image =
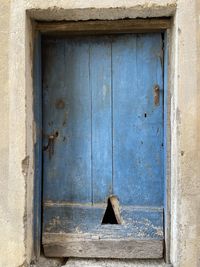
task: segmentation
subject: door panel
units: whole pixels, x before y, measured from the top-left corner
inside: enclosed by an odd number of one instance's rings
[[[111,45],[110,38],[106,37],[94,37],[94,39],[91,39],[90,52],[90,86],[92,98],[92,111],[91,115],[92,119],[92,184],[93,196],[92,203],[98,203],[105,202],[107,198],[112,192],[112,124],[111,120],[112,116],[111,103]]]
[[[113,166],[114,194],[118,196],[122,204],[128,205],[151,206],[159,206],[163,205],[163,113],[162,68],[161,64],[162,50],[162,40],[161,35],[140,35],[136,38],[128,36],[117,37],[112,46],[113,87]],[[154,100],[154,86],[158,84],[161,89],[159,95],[159,105],[155,105]]]
[[[44,49],[47,56],[44,65],[43,109],[44,135],[45,143],[48,143],[50,135],[58,133],[58,135],[53,142],[53,155],[49,155],[50,147],[43,153],[44,165],[43,169],[44,185],[44,200],[72,202],[91,202],[91,107],[91,97],[89,83],[89,45],[87,41],[81,43],[68,40],[67,44],[64,40],[54,41],[50,40]],[[47,61],[50,57],[50,63]]]
[[[164,195],[163,144],[163,99],[162,38],[161,33],[155,34],[129,34],[102,36],[67,37],[61,38],[47,37],[43,38],[43,241],[44,253],[48,256],[111,257],[118,258],[163,258],[163,199]],[[120,225],[112,221],[109,212],[117,212],[120,217]],[[114,195],[115,201],[108,210],[109,197]],[[107,223],[102,223],[104,214],[108,214]]]

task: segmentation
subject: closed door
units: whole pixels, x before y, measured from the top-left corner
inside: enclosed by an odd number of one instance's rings
[[[114,258],[163,258],[163,208],[164,186],[163,151],[163,51],[162,37],[160,33],[154,34],[130,34],[99,36],[82,36],[59,38],[47,37],[43,39],[43,241],[44,251],[47,256],[109,257]]]

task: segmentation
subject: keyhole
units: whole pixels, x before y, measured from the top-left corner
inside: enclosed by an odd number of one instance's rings
[[[102,224],[121,224],[121,220],[119,208],[119,204],[118,200],[116,196],[112,196],[108,198],[107,206],[102,222]]]

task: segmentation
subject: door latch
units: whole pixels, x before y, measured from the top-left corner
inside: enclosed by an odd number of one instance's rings
[[[43,151],[48,151],[49,153],[49,159],[51,159],[51,158],[54,153],[54,146],[55,140],[58,136],[58,132],[55,132],[55,133],[48,135],[47,134],[48,140],[48,142],[46,146],[43,146]]]

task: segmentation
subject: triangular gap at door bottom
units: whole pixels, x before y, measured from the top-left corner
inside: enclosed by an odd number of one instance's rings
[[[105,213],[103,217],[102,224],[121,224],[121,220],[119,210],[119,204],[118,200],[116,196],[112,196],[108,198],[108,200],[107,207]]]

